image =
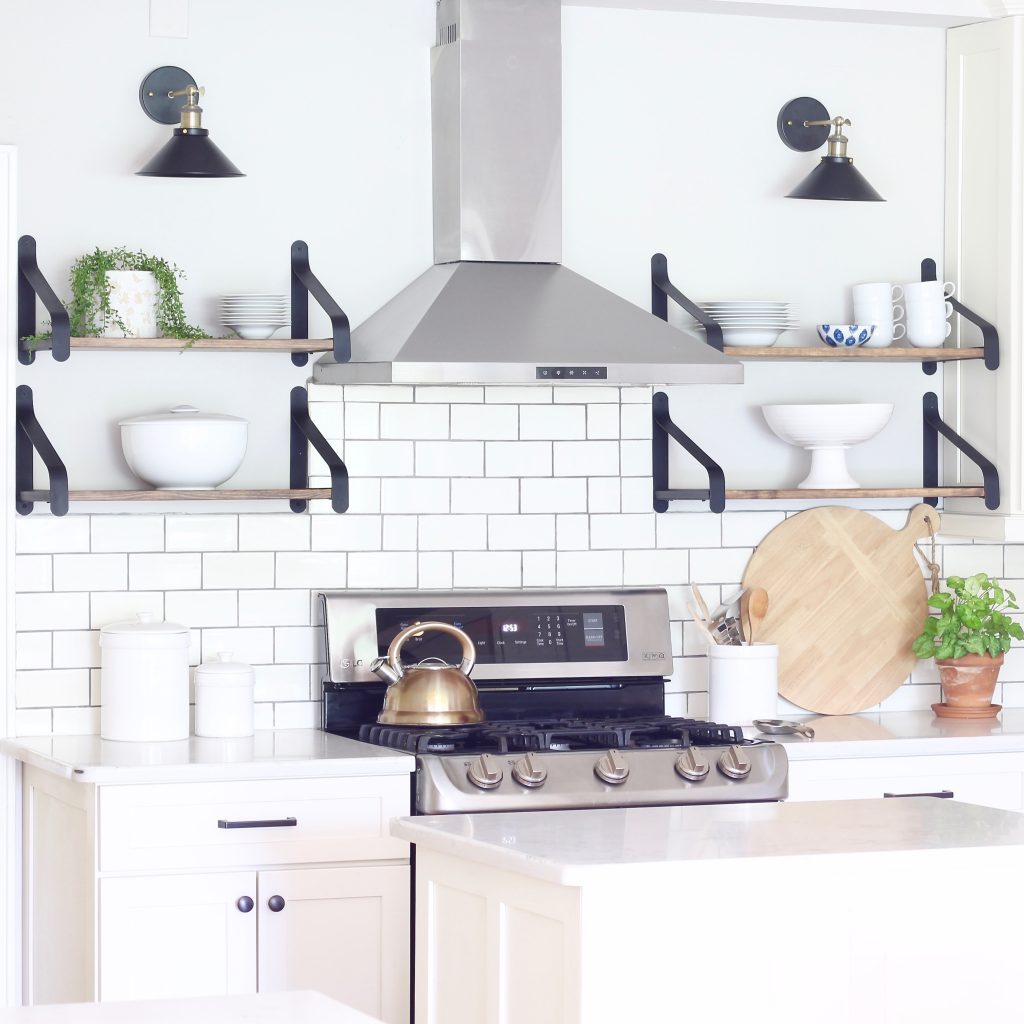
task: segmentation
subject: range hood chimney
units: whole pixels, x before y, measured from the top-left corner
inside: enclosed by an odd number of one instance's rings
[[[741,383],[742,365],[712,348],[695,334],[676,328],[561,265],[561,0],[437,0],[437,44],[431,49],[431,74],[434,265],[352,332],[352,361],[343,364],[326,355],[314,366],[314,380],[323,383],[589,383],[640,384]]]

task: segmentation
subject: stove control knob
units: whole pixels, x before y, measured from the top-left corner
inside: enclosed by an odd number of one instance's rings
[[[468,767],[467,775],[470,782],[477,787],[483,789],[493,789],[500,785],[503,778],[503,772],[497,761],[490,754],[483,754]]]
[[[624,783],[629,775],[630,768],[619,751],[613,749],[604,754],[596,763],[594,769],[596,775],[604,782],[615,785]]]
[[[751,763],[740,746],[732,746],[722,754],[718,761],[718,768],[725,775],[730,778],[739,780],[747,777],[751,771]]]
[[[548,772],[530,752],[523,757],[516,761],[512,769],[512,775],[515,781],[521,785],[530,788],[535,788],[543,785],[547,778]]]
[[[707,778],[711,767],[695,748],[690,747],[680,754],[675,763],[675,770],[683,778],[692,782],[700,782]]]

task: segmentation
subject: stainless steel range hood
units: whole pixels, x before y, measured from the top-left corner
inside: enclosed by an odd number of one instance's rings
[[[339,364],[326,355],[314,366],[314,380],[324,383],[494,383],[601,382],[629,384],[741,383],[742,365],[711,348],[698,335],[676,328],[561,265],[561,0],[437,0],[437,44],[431,51],[431,90],[433,135],[434,265],[352,332],[352,361]]]

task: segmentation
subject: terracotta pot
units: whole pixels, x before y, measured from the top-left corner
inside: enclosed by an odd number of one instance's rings
[[[999,672],[1004,660],[1003,653],[996,657],[969,654],[956,659],[936,660],[945,702],[949,707],[972,708],[990,707]]]

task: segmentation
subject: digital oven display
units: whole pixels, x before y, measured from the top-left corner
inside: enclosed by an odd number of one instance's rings
[[[628,660],[623,605],[603,605],[599,606],[539,606],[508,608],[408,608],[376,609],[378,651],[384,655],[392,639],[399,631],[416,622],[439,621],[455,625],[466,632],[474,644],[477,662],[483,664],[524,664],[554,662],[611,662]],[[462,660],[458,640],[446,634],[432,632],[410,638],[403,647],[403,663],[414,663],[429,657],[440,657],[451,664]]]

